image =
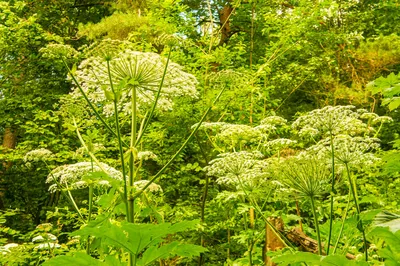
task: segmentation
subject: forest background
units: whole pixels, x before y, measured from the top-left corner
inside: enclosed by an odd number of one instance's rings
[[[271,258],[281,265],[306,262],[310,265],[321,265],[331,258],[338,266],[353,263],[400,265],[399,217],[400,195],[399,175],[400,37],[400,4],[394,0],[286,0],[209,1],[179,0],[96,1],[92,0],[36,1],[0,1],[0,134],[3,143],[0,149],[0,240],[3,265],[64,265],[70,259],[81,260],[82,265],[174,265],[261,265],[269,263]],[[147,67],[142,70],[154,74],[139,76],[145,80],[160,74],[156,84],[137,85],[143,91],[152,87],[150,100],[142,100],[137,112],[113,111],[108,110],[106,102],[117,102],[124,98],[113,90],[99,100],[87,89],[89,103],[77,93],[97,66],[93,58],[103,58],[105,67],[115,57],[121,58],[130,53],[127,59],[139,63],[143,55],[164,66],[167,60],[180,79],[176,90],[159,100],[166,108],[151,107],[163,79],[169,88],[174,87],[163,68]],[[157,242],[144,246],[135,253],[129,247],[133,243],[117,244],[113,236],[101,234],[94,228],[126,234],[128,229],[154,232],[154,228],[133,228],[131,224],[165,226]],[[287,232],[297,227],[316,242],[309,250],[320,255],[297,251],[287,238]],[[278,239],[285,248],[273,252],[265,237],[278,218],[286,225]],[[115,185],[103,167],[125,173],[136,177],[119,199],[121,183]],[[74,167],[83,162],[91,163],[91,175],[82,170],[63,186],[60,167]],[[316,173],[316,187],[298,187],[296,179],[313,177]],[[328,177],[322,172],[307,173],[309,168],[318,169],[322,156],[327,156]],[[136,136],[138,143],[125,150],[120,146]],[[134,87],[139,80],[122,79],[121,84]],[[346,152],[361,160],[357,162],[341,158]],[[100,179],[107,179],[108,187],[96,187]],[[117,226],[125,216],[130,224]],[[129,197],[130,189],[139,193],[138,197]],[[162,254],[151,260],[148,254]],[[352,260],[342,260],[347,253]],[[40,241],[47,244],[39,249]],[[154,184],[147,182],[155,176]]]

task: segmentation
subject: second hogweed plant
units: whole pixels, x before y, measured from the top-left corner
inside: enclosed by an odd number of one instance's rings
[[[368,249],[364,225],[361,219],[361,211],[357,189],[357,180],[354,173],[358,171],[365,171],[380,160],[374,153],[379,150],[379,141],[377,137],[384,123],[392,122],[390,117],[380,117],[363,109],[356,109],[352,106],[328,106],[300,116],[291,124],[292,131],[298,136],[296,140],[289,139],[283,126],[288,122],[278,117],[265,118],[259,126],[236,125],[225,123],[205,123],[202,127],[208,139],[220,154],[205,169],[208,175],[217,177],[216,182],[240,191],[263,216],[262,209],[258,207],[254,199],[257,185],[270,186],[274,183],[295,190],[298,196],[305,197],[310,202],[313,215],[319,254],[334,254],[340,241],[341,233],[336,240],[333,252],[331,249],[333,224],[335,219],[334,198],[337,194],[337,184],[343,176],[347,181],[349,192],[353,199],[356,212],[357,228],[361,233],[363,241],[364,260],[368,260]],[[330,212],[328,221],[327,240],[323,241],[319,228],[320,222],[317,203],[318,199],[326,197],[330,200]],[[277,236],[284,240],[283,236]]]
[[[184,148],[201,124],[210,110],[211,106],[205,111],[198,124],[169,161],[149,180],[142,180],[141,174],[142,160],[156,159],[156,155],[152,151],[142,151],[143,136],[156,112],[163,112],[172,110],[175,97],[197,97],[196,78],[192,75],[183,71],[181,66],[169,61],[170,53],[166,58],[154,53],[145,53],[123,48],[119,50],[121,44],[117,45],[114,50],[107,49],[105,54],[101,54],[102,43],[94,51],[93,55],[82,62],[76,70],[70,70],[70,77],[75,84],[75,89],[72,93],[72,97],[84,97],[92,111],[110,133],[116,137],[118,145],[121,172],[117,174],[111,174],[116,171],[104,165],[89,148],[81,134],[77,124],[74,119],[76,134],[91,160],[86,166],[94,172],[100,172],[104,175],[112,177],[116,175],[122,187],[114,187],[111,191],[117,194],[110,199],[122,202],[125,207],[125,223],[113,214],[112,210],[97,216],[95,220],[90,221],[81,229],[75,232],[74,235],[85,236],[88,242],[87,254],[74,254],[73,257],[67,256],[60,256],[48,261],[45,265],[58,265],[64,263],[81,260],[100,265],[113,261],[117,265],[148,265],[157,260],[169,258],[175,256],[196,256],[205,251],[203,247],[176,242],[166,242],[162,244],[164,236],[188,229],[194,229],[197,222],[182,222],[174,225],[162,223],[158,225],[150,224],[136,224],[134,217],[139,210],[135,210],[136,203],[147,189],[161,191],[160,187],[154,183]],[[96,260],[90,256],[90,243],[94,243],[97,239],[101,239],[104,243],[125,251],[118,259],[111,255],[102,255],[100,260]],[[68,181],[73,181],[72,187],[80,187],[88,185],[87,181],[71,180],[63,173],[72,166],[65,166],[59,169],[54,170],[48,178],[48,182],[56,182],[51,187],[66,185]],[[128,137],[122,135],[121,128],[121,121],[130,127],[130,133]],[[107,121],[110,117],[114,118],[114,129]],[[79,175],[82,171],[78,166],[83,163],[75,164],[80,170],[74,171],[74,175]],[[118,182],[109,182],[107,185],[118,186]],[[222,90],[213,103],[217,102]],[[109,43],[105,42],[104,46],[109,48]],[[64,60],[66,67],[68,62]]]

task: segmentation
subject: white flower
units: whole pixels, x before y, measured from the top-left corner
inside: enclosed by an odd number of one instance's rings
[[[44,242],[46,240],[56,241],[57,239],[57,237],[52,234],[48,233],[47,234],[46,238],[45,238],[41,235],[37,236],[33,238],[32,237],[32,241],[33,243],[40,242]]]
[[[97,165],[90,162],[81,162],[75,164],[59,166],[50,173],[47,178],[46,183],[56,183],[49,187],[49,191],[53,192],[58,189],[57,181],[61,186],[75,188],[81,188],[86,186],[86,181],[80,180],[85,176],[92,172],[102,172],[102,169]],[[121,172],[120,172],[104,163],[100,163],[103,169],[104,169],[109,173],[111,178],[119,180],[123,180]],[[99,184],[100,179],[96,182]]]
[[[360,117],[362,119],[367,119],[365,120],[374,119],[378,117],[378,115],[377,114],[369,112],[365,112],[361,114]]]
[[[237,144],[251,142],[256,142],[260,140],[261,136],[261,132],[252,127],[247,125],[233,124],[226,124],[221,127],[221,128],[219,133],[217,133],[216,138],[220,140],[222,142],[228,145],[236,146]]]
[[[390,123],[394,121],[393,120],[391,117],[387,116],[379,116],[381,117],[377,117],[373,119],[372,124]]]
[[[287,147],[291,146],[297,143],[297,142],[292,140],[283,138],[278,138],[280,139],[274,139],[276,140],[269,141],[263,145],[268,149],[273,150],[279,150],[284,148]]]
[[[281,117],[277,116],[270,116],[263,119],[260,124],[263,125],[268,125],[266,124],[273,125],[286,125],[287,121],[287,120]]]
[[[78,55],[78,52],[73,48],[69,45],[67,45],[56,43],[51,43],[53,44],[49,44],[45,47],[39,50],[43,57],[51,59],[70,58],[74,57]]]
[[[155,192],[163,192],[162,187],[157,184],[153,182],[146,188],[146,191]],[[142,180],[134,182],[134,187],[135,187],[140,190],[141,189],[145,187],[149,182],[148,180]]]
[[[10,248],[11,249],[18,247],[19,245],[15,243],[10,243],[3,246],[0,246],[0,253],[4,255],[8,254],[6,253],[11,253],[11,252]]]
[[[217,158],[211,161],[208,166],[204,168],[208,175],[218,177],[217,183],[230,185],[234,185],[240,190],[242,185],[249,187],[255,187],[260,185],[260,180],[265,177],[265,169],[267,166],[266,161],[260,160],[263,156],[259,151],[251,152],[241,151],[243,152],[236,152],[220,154]]]
[[[347,164],[355,166],[372,166],[376,162],[380,160],[371,152],[379,149],[379,139],[375,138],[365,137],[352,137],[348,135],[339,135],[334,137],[333,142],[335,157],[340,163]],[[328,162],[331,155],[330,137],[320,141],[316,144],[312,146],[307,149],[307,153],[311,155],[316,156],[322,160],[327,158]]]
[[[365,123],[360,118],[360,114],[352,110],[356,107],[348,105],[350,106],[327,106],[321,109],[317,109],[299,117],[292,125],[293,128],[298,131],[300,136],[304,136],[311,135],[312,137],[316,136],[317,132],[323,136],[328,133],[332,133],[333,135],[346,134],[354,136],[368,131],[369,129]]]
[[[45,161],[52,158],[53,157],[53,153],[50,151],[46,149],[42,148],[34,150],[28,152],[24,157],[24,162],[32,162]]]
[[[146,53],[134,51],[127,49],[114,55],[109,62],[114,90],[118,95],[118,104],[120,109],[124,114],[129,115],[131,111],[131,101],[133,88],[137,93],[137,103],[140,110],[151,105],[153,102],[163,76],[166,60],[156,53]],[[107,61],[98,56],[92,56],[81,63],[76,74],[76,78],[90,100],[98,105],[103,105],[103,113],[107,116],[114,114],[113,105],[111,100],[114,96],[111,89],[108,73]],[[185,96],[197,99],[198,93],[196,89],[197,82],[196,78],[192,75],[183,71],[181,66],[173,62],[169,62],[157,108],[163,111],[172,110],[172,98]],[[76,88],[73,94],[80,97],[80,93]]]
[[[137,159],[141,161],[152,160],[157,160],[157,155],[150,151],[140,151],[142,152],[138,152]]]
[[[50,249],[59,248],[62,246],[56,243],[48,242],[50,243],[42,243],[36,246],[35,245],[35,249],[41,250],[46,249]]]

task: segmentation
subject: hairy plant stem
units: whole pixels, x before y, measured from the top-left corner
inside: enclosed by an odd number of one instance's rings
[[[334,204],[335,184],[335,154],[333,142],[333,138],[332,129],[330,132],[330,142],[331,150],[332,170],[332,177],[331,184],[330,203],[330,211],[329,230],[327,243],[327,247],[326,254],[329,255],[330,249],[330,244],[332,236],[334,213]]]
[[[109,78],[110,84],[111,89],[114,96],[113,102],[114,104],[114,109],[116,128],[118,143],[121,163],[123,179],[124,187],[124,198],[126,209],[126,217],[128,222],[132,222],[133,220],[131,213],[128,195],[127,179],[125,173],[126,173],[125,168],[124,154],[123,147],[123,143],[120,130],[118,110],[117,102],[119,97],[118,96],[114,89],[114,88],[111,75],[110,66],[109,60],[107,60],[107,70]],[[130,252],[129,255],[128,265],[130,266],[134,266],[136,264],[135,261],[136,256],[134,255]]]
[[[347,205],[346,208],[345,212],[343,216],[342,222],[338,237],[333,250],[333,254],[335,254],[337,248],[341,237],[343,232],[345,222],[350,203],[350,199],[351,195],[349,194],[352,192],[349,192]]]
[[[110,64],[108,60],[107,61],[107,70],[109,78],[110,84],[111,89],[114,95],[114,101],[113,99],[114,107],[114,111],[116,127],[117,136],[119,152],[120,154],[121,165],[123,178],[124,194],[124,199],[126,207],[126,213],[127,221],[131,223],[131,219],[129,210],[128,205],[126,201],[128,200],[128,192],[125,168],[124,153],[122,143],[122,139],[120,130],[119,119],[117,102],[118,98],[114,89],[110,69]]]
[[[89,187],[89,201],[88,218],[87,223],[89,224],[91,220],[92,211],[93,201],[93,197],[94,189],[93,184],[90,184]],[[86,253],[89,255],[90,255],[90,236],[88,236],[87,239]],[[94,169],[93,160],[91,157],[91,170],[93,173]]]
[[[310,197],[310,201],[313,214],[314,218],[315,227],[317,235],[318,249],[318,254],[321,255],[322,255],[322,249],[320,233],[319,227],[318,218],[315,206],[315,202],[314,197]]]
[[[135,167],[134,163],[136,155],[135,145],[137,130],[137,93],[136,88],[132,88],[132,106],[131,129],[130,151],[129,162],[129,189],[133,189],[134,180],[135,172]],[[134,200],[130,192],[129,194],[128,203],[128,207],[129,213],[128,217],[130,217],[130,222],[134,223]]]
[[[360,215],[361,213],[360,208],[358,202],[358,198],[356,188],[357,190],[356,185],[353,181],[351,177],[349,168],[348,163],[345,163],[347,174],[351,192],[353,196],[353,198],[355,205],[357,213],[356,220],[357,218],[357,226],[358,230],[362,233],[363,238],[363,242],[365,254],[365,260],[368,261],[368,255],[367,242],[365,233]]]
[[[93,184],[90,184],[89,187],[89,203],[88,218],[87,222],[88,224],[91,220],[92,211],[93,201],[93,193],[94,187],[93,189]],[[90,236],[87,237],[86,253],[89,255],[90,255]],[[92,172],[93,170],[93,160],[92,162]]]

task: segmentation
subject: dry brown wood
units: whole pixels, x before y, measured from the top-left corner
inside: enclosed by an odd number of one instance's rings
[[[298,228],[294,228],[287,232],[286,233],[286,237],[293,243],[298,246],[301,246],[304,251],[312,252],[313,253],[317,253],[318,251],[318,244],[316,240],[309,237],[303,232]],[[355,256],[349,253],[347,253],[345,257],[352,260],[355,259]],[[324,250],[323,249],[323,254],[325,254]]]

